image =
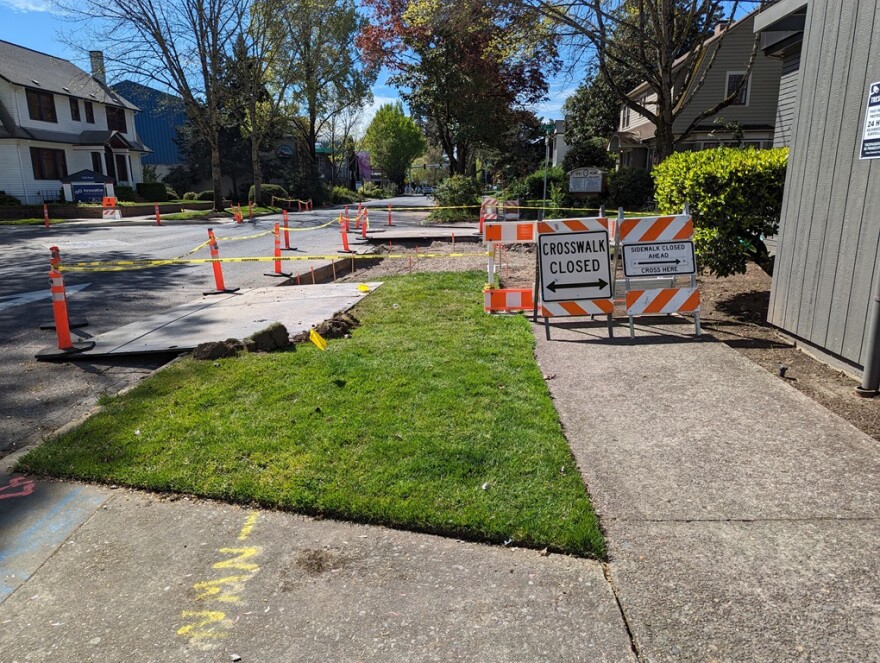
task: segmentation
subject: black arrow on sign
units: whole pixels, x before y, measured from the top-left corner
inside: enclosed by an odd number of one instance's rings
[[[557,284],[556,280],[546,286],[548,290],[555,293],[558,289],[581,288],[597,288],[601,289],[605,288],[609,283],[600,278],[599,281],[580,283]]]
[[[638,262],[637,265],[650,265],[671,264],[676,264],[676,265],[681,263],[681,259],[674,259],[676,260],[660,261]]]

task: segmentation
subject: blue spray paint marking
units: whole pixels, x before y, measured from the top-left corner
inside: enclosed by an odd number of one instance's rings
[[[68,494],[59,500],[43,513],[26,529],[0,551],[0,604],[14,591],[26,582],[37,568],[106,500],[107,496],[78,487],[73,487]]]

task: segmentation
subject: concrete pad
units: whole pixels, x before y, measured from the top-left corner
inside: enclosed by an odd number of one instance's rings
[[[880,525],[877,520],[819,520],[809,521],[717,522],[650,522],[614,521],[607,524],[612,577],[642,661],[817,661],[880,662]]]
[[[330,283],[316,285],[275,287],[244,290],[235,293],[202,297],[197,301],[93,337],[95,348],[74,358],[91,358],[102,356],[176,352],[193,349],[201,343],[235,338],[242,339],[276,322],[284,324],[291,336],[304,331],[339,312],[347,310],[368,294],[359,290],[357,283]],[[372,282],[367,284],[372,291],[382,283]]]
[[[413,241],[424,240],[451,241],[453,236],[458,240],[464,241],[482,239],[478,228],[462,227],[437,227],[433,226],[414,228],[409,227],[405,228],[390,227],[386,226],[369,230],[367,234],[367,241],[386,243],[390,241]]]
[[[28,477],[10,474],[0,469],[0,604],[29,579],[77,528],[81,526],[109,496],[109,491],[85,485],[41,481]]]
[[[0,606],[0,647],[4,660],[205,661],[303,661],[635,661],[624,624],[600,564],[587,560],[479,545],[430,536],[300,517],[278,512],[249,512],[241,508],[205,502],[169,501],[133,492],[119,492],[42,568],[37,576]]]
[[[537,358],[544,374],[555,376],[547,383],[598,512],[606,518],[642,520],[812,518],[875,518],[880,510],[880,444],[721,342],[694,339],[692,325],[667,324],[640,328],[639,336],[631,341],[619,324],[614,341],[607,340],[603,322],[579,322],[580,329],[554,327],[549,343],[540,324],[534,327]]]

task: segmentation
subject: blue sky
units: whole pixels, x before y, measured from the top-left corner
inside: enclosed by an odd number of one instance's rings
[[[60,30],[70,28],[61,17],[53,13],[51,3],[47,0],[0,0],[0,39],[69,60],[88,71],[88,61],[61,41],[58,34]],[[561,107],[566,97],[572,93],[577,84],[561,77],[551,81],[550,100],[534,108],[539,117],[558,119],[562,117]],[[374,102],[365,114],[369,119],[380,105],[398,100],[397,91],[392,87],[385,85],[385,76],[382,75],[374,88]]]

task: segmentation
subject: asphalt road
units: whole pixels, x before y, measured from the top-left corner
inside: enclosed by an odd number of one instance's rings
[[[33,442],[92,409],[101,394],[113,394],[135,382],[171,358],[161,357],[46,363],[33,359],[38,350],[57,346],[54,331],[39,330],[40,323],[53,319],[48,286],[49,246],[59,246],[64,263],[176,258],[205,242],[208,227],[214,227],[217,238],[247,238],[219,240],[221,257],[272,256],[275,241],[269,232],[282,215],[257,218],[254,223],[167,223],[160,227],[148,222],[77,222],[62,224],[46,229],[41,226],[0,226],[0,406],[0,456]],[[65,272],[70,318],[86,318],[88,326],[72,332],[84,339],[191,301],[214,285],[210,264],[165,266],[125,271]],[[342,247],[337,224],[316,228],[339,216],[339,208],[290,215],[292,249],[285,255],[334,254]],[[273,270],[271,261],[224,264],[223,272],[226,285],[248,288],[274,286],[278,281],[264,274]],[[431,205],[425,197],[403,197],[369,204],[373,208]],[[418,225],[425,212],[395,213],[394,225]],[[283,270],[307,274],[315,262],[283,262]],[[387,212],[376,212],[370,221],[373,225],[387,222]],[[210,258],[207,246],[189,257]]]

